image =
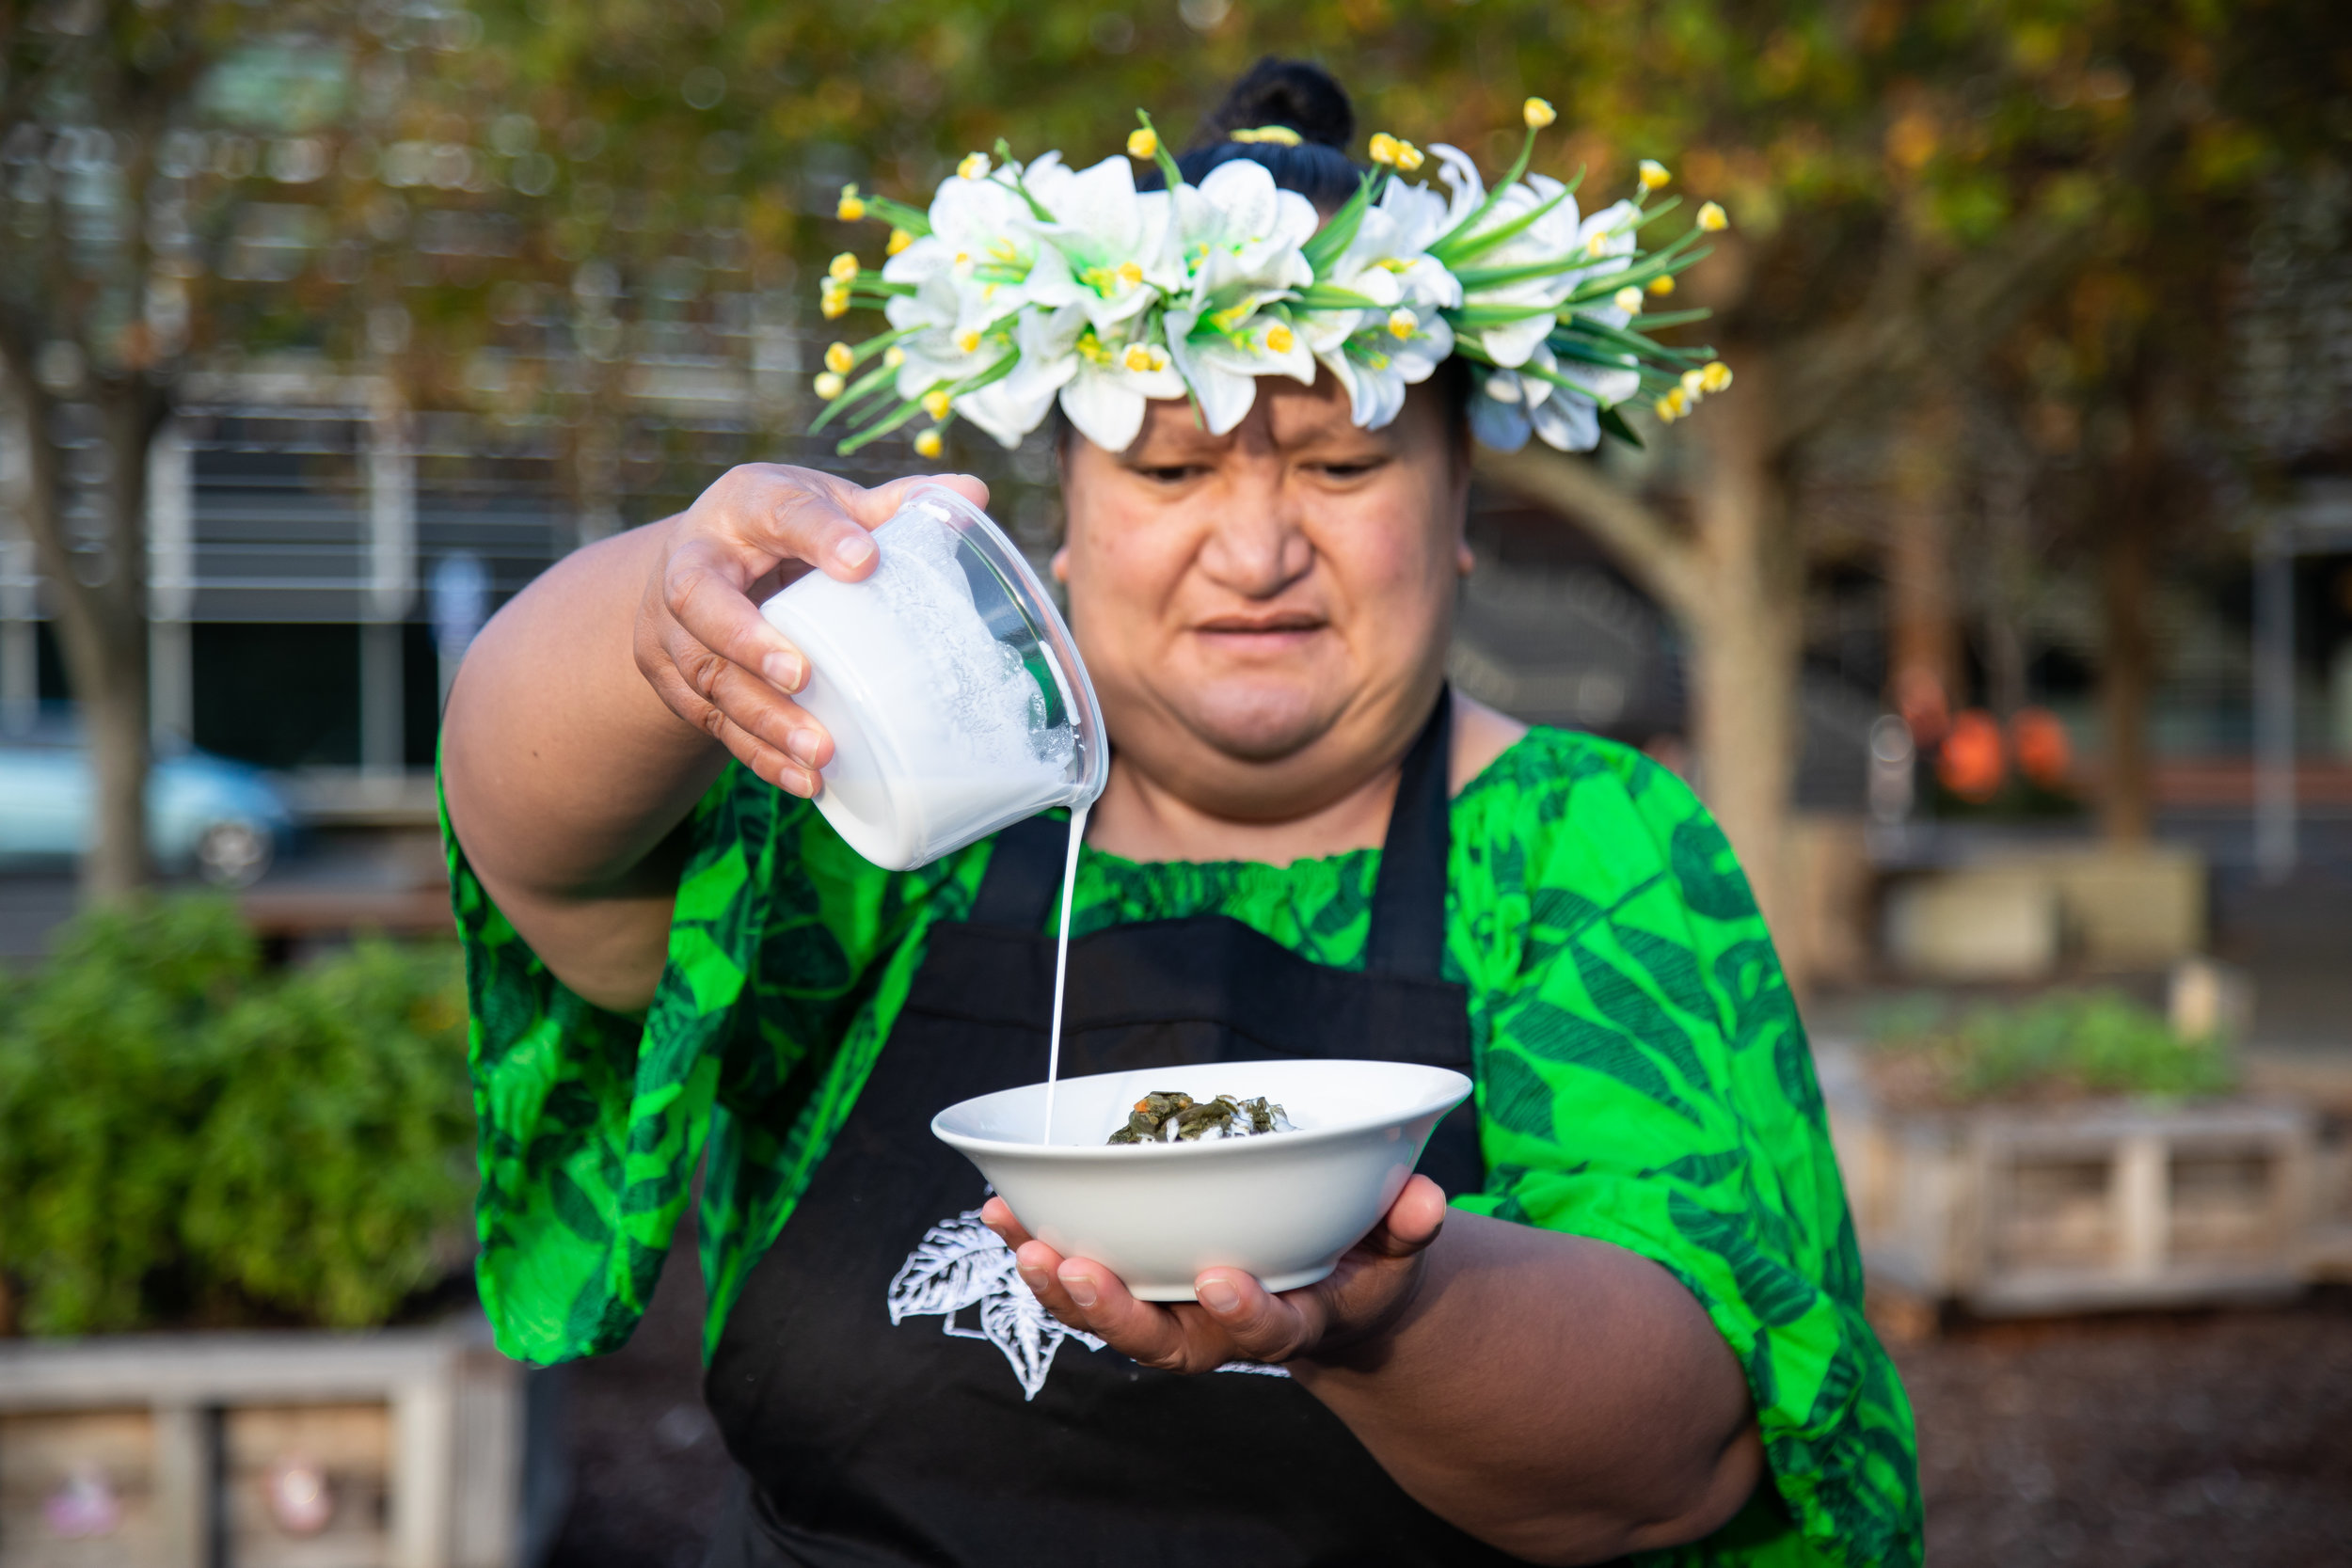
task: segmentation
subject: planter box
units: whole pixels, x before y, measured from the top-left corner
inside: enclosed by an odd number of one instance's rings
[[[1896,1111],[1875,1103],[1851,1053],[1823,1052],[1823,1086],[1866,1267],[1877,1281],[1930,1302],[1955,1301],[1984,1316],[2009,1316],[2282,1298],[2314,1278],[2313,1197],[2321,1162],[2317,1116],[2303,1105],[2239,1100],[2162,1107],[2112,1101],[2062,1108],[1986,1106],[1957,1110]]]
[[[2193,852],[2167,846],[2124,850],[2105,846],[1989,854],[1980,861],[1897,880],[1885,892],[1884,927],[1887,958],[1898,970],[1925,979],[2014,980],[2039,978],[2073,960],[2092,971],[2156,970],[2201,950],[2206,934],[2206,880],[2202,861]]]
[[[564,1475],[553,1439],[552,1383],[498,1355],[479,1317],[433,1327],[355,1334],[288,1332],[129,1336],[62,1341],[0,1341],[0,1568],[527,1568],[543,1554],[561,1517]],[[328,1507],[314,1523],[272,1503],[272,1486],[292,1464],[325,1481]]]

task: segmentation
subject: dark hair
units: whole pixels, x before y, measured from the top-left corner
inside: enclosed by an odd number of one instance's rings
[[[1233,85],[1221,104],[1204,121],[1177,164],[1186,182],[1198,184],[1214,167],[1236,159],[1248,159],[1268,167],[1278,187],[1299,193],[1327,214],[1343,204],[1357,191],[1362,171],[1347,153],[1355,134],[1355,115],[1347,93],[1329,73],[1312,63],[1265,56]],[[1284,127],[1301,136],[1300,145],[1231,140],[1232,132]],[[1158,188],[1156,175],[1137,182],[1142,188]]]

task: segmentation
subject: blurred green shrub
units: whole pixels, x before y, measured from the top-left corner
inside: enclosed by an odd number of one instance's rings
[[[1881,1010],[1868,1028],[1882,1085],[1900,1098],[1963,1103],[1998,1100],[2049,1100],[2092,1095],[2132,1095],[2187,1099],[2227,1092],[2234,1084],[2234,1069],[2219,1040],[2181,1036],[2158,1013],[2115,991],[2096,990],[2052,992],[2023,1003],[1954,1008],[1937,998],[1914,996]]]
[[[373,939],[300,970],[265,974],[253,939],[226,898],[179,896],[96,910],[70,923],[42,970],[0,990],[0,1270],[16,1287],[21,1327],[37,1334],[103,1332],[189,1322],[298,1321],[347,1327],[381,1322],[436,1273],[437,1247],[462,1232],[470,1189],[471,1109],[465,1069],[462,971],[454,944],[399,944]]]

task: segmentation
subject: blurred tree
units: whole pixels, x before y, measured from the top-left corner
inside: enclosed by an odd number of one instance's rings
[[[873,249],[880,231],[837,224],[832,211],[845,182],[920,201],[959,152],[1008,136],[1023,155],[1057,146],[1081,164],[1111,151],[1138,103],[1178,129],[1261,51],[1318,56],[1356,90],[1366,123],[1499,156],[1525,93],[1553,97],[1572,132],[1542,154],[1562,174],[1582,164],[1597,198],[1626,185],[1639,156],[1674,159],[1691,196],[1724,199],[1736,225],[1686,293],[1722,312],[1710,328],[1741,381],[1667,437],[1646,499],[1583,461],[1532,448],[1486,471],[1587,525],[1677,616],[1692,656],[1694,737],[1705,788],[1771,907],[1793,767],[1804,561],[1788,481],[1795,452],[1855,412],[1931,391],[1916,420],[1932,427],[1946,388],[2097,275],[2128,277],[2154,237],[2183,276],[2208,282],[2237,243],[2249,182],[2283,155],[2265,78],[2307,101],[2341,90],[2342,56],[2308,43],[2343,31],[2316,0],[2113,5],[2110,0],[1999,0],[1984,5],[1828,0],[1761,8],[1715,0],[1644,5],[1319,0],[1277,9],[1202,1],[1169,9],[997,0],[882,9],[840,0],[765,10],[504,1],[483,9],[506,89],[497,101],[563,144],[555,198],[540,209],[552,255],[610,263],[636,295],[716,218],[744,235],[769,281],[789,280],[788,256]],[[2122,707],[2145,702],[2133,684],[2128,627],[2112,660]],[[576,299],[606,293],[611,274],[581,268]]]
[[[19,502],[34,544],[97,779],[92,846],[82,865],[87,892],[118,896],[150,877],[144,795],[149,763],[146,517],[151,442],[171,410],[174,387],[195,351],[212,342],[266,339],[269,319],[300,315],[303,293],[254,289],[285,281],[278,265],[316,243],[310,208],[245,200],[255,186],[312,183],[327,170],[328,143],[308,133],[342,107],[344,57],[334,42],[342,12],[333,5],[253,5],[226,0],[56,0],[0,11],[0,173],[6,178],[6,243],[0,245],[0,395],[22,422],[31,463]],[[235,55],[247,69],[225,78],[218,65]]]
[[[1677,429],[1690,499],[1686,517],[1609,489],[1589,465],[1534,451],[1492,466],[1494,476],[1585,519],[1677,614],[1692,653],[1694,734],[1706,789],[1771,909],[1792,770],[1803,564],[1787,480],[1796,453],[1832,424],[1885,404],[1911,409],[1899,467],[1939,467],[1936,406],[2033,324],[2105,290],[2149,301],[2177,279],[2201,324],[2218,318],[2223,276],[2244,235],[2252,177],[2286,153],[2277,94],[2341,95],[2343,57],[2309,46],[2340,27],[2313,6],[2035,4],[1799,6],[1761,14],[1743,8],[1686,6],[1636,22],[1606,8],[1582,11],[1569,69],[1609,74],[1569,100],[1640,103],[1649,117],[1614,132],[1686,149],[1681,166],[1695,192],[1725,198],[1739,226],[1691,292],[1722,312],[1709,330],[1741,377],[1737,393]],[[2107,736],[2122,764],[2107,772],[2124,796],[2145,800],[2146,572],[2151,529],[2147,447],[2136,475],[2105,499],[2103,528],[2110,542]],[[2145,806],[2109,815],[2111,823],[2144,832]],[[2217,333],[2205,333],[2185,354],[2217,356]],[[2155,331],[2164,313],[2131,311]],[[1917,656],[1948,665],[1948,649]]]
[[[2038,333],[2069,348],[2066,397],[2094,420],[2139,337],[2180,367],[2204,364],[2207,337],[2167,330],[2175,309],[2206,326],[2254,184],[2328,129],[2344,90],[2344,24],[2323,0],[1792,0],[1791,4],[1371,0],[1130,7],[1114,0],[946,0],[924,8],[819,0],[775,8],[612,0],[363,0],[320,5],[57,0],[8,25],[0,108],[17,228],[1,262],[10,384],[44,431],[67,404],[119,411],[109,534],[78,552],[61,519],[40,523],[78,689],[137,692],[137,451],[179,368],[209,346],[302,345],[342,364],[373,364],[417,403],[548,420],[567,441],[584,534],[617,526],[618,469],[657,436],[631,409],[709,377],[715,396],[779,433],[811,410],[792,333],[815,302],[807,263],[849,247],[875,256],[882,230],[834,216],[843,184],[921,201],[961,152],[1007,137],[1022,156],[1057,146],[1078,164],[1113,152],[1140,103],[1177,135],[1265,51],[1322,58],[1356,92],[1363,123],[1506,161],[1526,93],[1553,98],[1565,123],[1539,161],[1602,200],[1629,185],[1636,158],[1668,158],[1691,197],[1724,200],[1735,225],[1684,293],[1723,312],[1711,328],[1741,381],[1654,443],[1643,491],[1581,460],[1532,450],[1488,470],[1588,526],[1677,616],[1689,647],[1702,782],[1771,906],[1789,791],[1804,564],[1788,477],[1804,446],[1859,409],[1910,402]],[[103,721],[109,844],[135,844],[138,721]],[[138,855],[109,850],[92,875],[109,886],[136,876]],[[738,346],[724,365],[704,352],[716,335]],[[62,448],[34,444],[54,481]]]

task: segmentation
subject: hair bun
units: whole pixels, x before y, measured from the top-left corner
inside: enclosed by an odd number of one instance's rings
[[[1221,105],[1204,123],[1196,146],[1223,141],[1234,131],[1286,125],[1308,142],[1346,151],[1354,140],[1355,119],[1350,99],[1335,78],[1320,67],[1306,61],[1279,59],[1271,55],[1262,58],[1232,87]]]

